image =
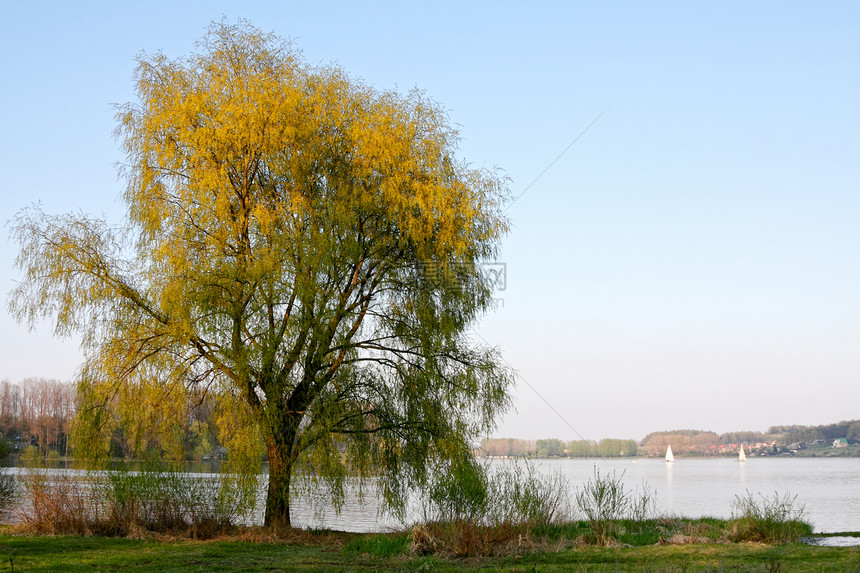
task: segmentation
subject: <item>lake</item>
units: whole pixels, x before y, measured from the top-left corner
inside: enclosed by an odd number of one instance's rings
[[[567,479],[572,489],[580,486],[592,477],[596,466],[603,476],[614,472],[630,491],[648,485],[655,498],[658,514],[669,516],[727,518],[731,516],[731,505],[736,496],[750,492],[759,500],[759,494],[770,497],[775,494],[796,496],[796,502],[805,506],[807,520],[811,522],[816,533],[860,531],[860,458],[750,458],[747,463],[738,463],[729,458],[687,459],[681,458],[669,465],[661,459],[575,459],[537,460],[533,462],[543,474],[559,473]],[[292,507],[292,520],[295,525],[351,531],[379,531],[403,526],[398,521],[379,516],[375,497],[367,495],[363,504],[349,498],[339,516],[330,507],[299,498]],[[263,477],[257,512],[249,521],[262,524],[266,481]],[[410,518],[414,522],[421,514],[420,507],[411,507]],[[491,467],[514,462],[507,460],[492,460]],[[76,470],[52,470],[59,472],[72,472]]]
[[[655,495],[658,514],[691,517],[710,517],[727,518],[731,516],[731,504],[737,495],[745,495],[748,490],[759,501],[759,494],[770,497],[775,494],[796,496],[796,502],[805,506],[806,515],[817,533],[860,531],[860,458],[751,458],[745,463],[738,463],[732,458],[680,459],[672,464],[658,459],[574,459],[538,460],[534,462],[543,473],[559,472],[568,480],[572,489],[592,478],[595,465],[603,476],[614,471],[629,489],[641,488],[646,482]],[[348,503],[339,517],[328,510],[323,519],[316,518],[309,504],[300,502],[293,510],[293,521],[297,524],[355,531],[371,531],[396,526],[394,521],[377,519],[377,505],[370,499],[366,504]],[[505,460],[493,460],[492,464],[512,463]]]
[[[726,518],[731,516],[731,503],[737,495],[744,495],[748,490],[759,500],[759,494],[772,497],[774,493],[796,495],[796,501],[805,506],[806,513],[817,533],[832,532],[860,531],[860,458],[751,458],[744,464],[728,458],[708,459],[680,459],[673,464],[660,460],[543,460],[540,465],[544,471],[559,471],[569,480],[572,486],[583,483],[593,475],[593,469],[596,465],[602,474],[615,471],[618,476],[623,472],[623,482],[631,488],[646,482],[656,493],[657,509],[660,514],[695,517],[706,516]]]

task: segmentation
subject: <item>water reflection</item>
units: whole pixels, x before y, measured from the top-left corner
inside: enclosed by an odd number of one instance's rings
[[[675,463],[669,463],[663,462],[666,468],[665,475],[665,486],[664,490],[665,496],[665,513],[670,515],[674,513],[674,506],[673,502],[674,498],[673,491],[673,476]],[[659,492],[659,485],[651,483],[651,485],[658,489],[656,496],[658,501],[661,497],[663,492]]]

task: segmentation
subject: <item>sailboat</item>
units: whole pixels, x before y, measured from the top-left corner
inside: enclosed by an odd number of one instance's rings
[[[668,463],[675,462],[674,456],[671,449],[671,445],[667,446],[667,449],[665,457],[665,461]]]
[[[738,462],[745,462],[747,461],[743,446],[741,443],[739,454],[737,461]]]

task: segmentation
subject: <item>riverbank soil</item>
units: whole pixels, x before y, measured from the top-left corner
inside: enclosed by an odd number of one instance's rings
[[[507,572],[616,571],[747,571],[778,572],[860,571],[860,547],[817,547],[800,544],[781,545],[739,544],[661,545],[641,547],[584,547],[501,557],[462,560],[433,557],[413,557],[401,552],[381,552],[367,546],[365,541],[379,536],[328,532],[296,534],[295,538],[276,541],[241,539],[202,541],[159,539],[132,539],[65,536],[32,536],[12,535],[6,528],[0,532],[0,571],[47,571],[97,571],[120,570],[125,572],[236,571],[286,571],[309,572],[336,571],[503,571]],[[393,546],[406,534],[392,534]]]

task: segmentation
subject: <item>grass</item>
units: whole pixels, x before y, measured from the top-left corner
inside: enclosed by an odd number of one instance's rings
[[[437,556],[409,556],[405,551],[409,534],[358,534],[331,532],[297,532],[293,537],[265,542],[265,531],[253,536],[205,541],[158,539],[135,539],[68,536],[13,536],[6,527],[0,530],[0,571],[11,571],[10,556],[16,571],[113,571],[134,572],[155,571],[164,573],[186,571],[287,571],[311,572],[326,571],[425,571],[548,572],[655,571],[698,572],[741,571],[781,572],[860,571],[860,547],[832,548],[801,545],[726,544],[658,545],[636,547],[550,546],[537,552],[476,559],[441,558]]]
[[[400,532],[392,534],[372,534],[356,536],[349,540],[344,547],[345,551],[377,557],[386,557],[403,556],[408,554],[411,542],[411,537],[408,533]]]

